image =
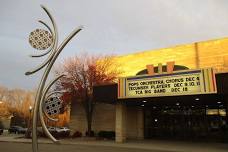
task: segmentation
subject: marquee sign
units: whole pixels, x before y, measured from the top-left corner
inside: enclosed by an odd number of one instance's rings
[[[217,93],[216,83],[215,79],[215,75],[213,70],[212,68],[208,68],[206,69],[194,70],[190,70],[171,73],[158,74],[154,75],[145,75],[132,77],[128,77],[120,78],[118,82],[118,98],[139,98],[144,97],[167,96],[174,96],[185,95],[202,94]]]

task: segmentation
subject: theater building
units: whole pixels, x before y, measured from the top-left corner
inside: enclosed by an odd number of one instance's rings
[[[94,86],[95,99],[97,102],[94,112],[92,126],[95,133],[101,131],[115,131],[116,135],[116,142],[123,142],[128,139],[173,139],[199,140],[206,141],[210,140],[215,141],[223,141],[225,138],[225,129],[228,124],[228,38],[220,39],[175,46],[163,49],[145,51],[113,58],[124,72],[116,84],[99,86]],[[70,128],[75,131],[80,131],[84,133],[86,130],[86,118],[85,113],[80,103],[72,103]]]

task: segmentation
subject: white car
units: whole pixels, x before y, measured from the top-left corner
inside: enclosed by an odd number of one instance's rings
[[[54,132],[58,132],[58,128],[56,127],[48,127],[48,131],[52,133]]]
[[[68,137],[70,134],[70,129],[66,127],[59,127],[57,130],[58,135],[61,137]]]
[[[60,127],[56,130],[59,132],[70,132],[70,129],[66,127]]]
[[[59,137],[66,137],[70,135],[70,129],[66,127],[48,127],[49,132],[54,136]]]

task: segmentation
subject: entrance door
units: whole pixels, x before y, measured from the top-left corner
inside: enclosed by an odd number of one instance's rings
[[[207,113],[208,109],[204,108],[188,107],[179,107],[181,106],[159,108],[154,106],[155,107],[145,108],[144,114],[145,124],[145,138],[152,138],[169,139],[173,139],[200,140],[204,141],[209,140],[221,141],[223,138],[223,134],[222,129],[224,117],[220,115],[208,115]]]

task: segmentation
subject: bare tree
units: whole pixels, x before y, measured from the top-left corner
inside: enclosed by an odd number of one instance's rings
[[[4,101],[5,100],[7,95],[8,95],[8,88],[4,87],[5,86],[0,86],[0,101]]]
[[[64,94],[63,98],[68,99],[64,101],[72,101],[81,102],[83,105],[86,114],[87,124],[87,128],[88,136],[91,136],[92,124],[92,119],[94,107],[96,103],[93,99],[93,86],[102,84],[113,83],[122,71],[118,70],[117,66],[112,57],[108,57],[106,56],[102,57],[94,56],[82,55],[80,56],[76,56],[68,58],[60,65],[56,71],[57,74],[61,73],[65,73],[66,77],[62,78],[57,86],[58,90],[59,88],[70,90],[70,92]]]
[[[30,114],[29,107],[33,105],[34,97],[34,93],[30,91],[28,91],[21,89],[11,89],[11,90],[5,87],[0,86],[0,101],[2,102],[1,106],[0,115],[13,115],[22,118],[26,123],[29,118]]]

